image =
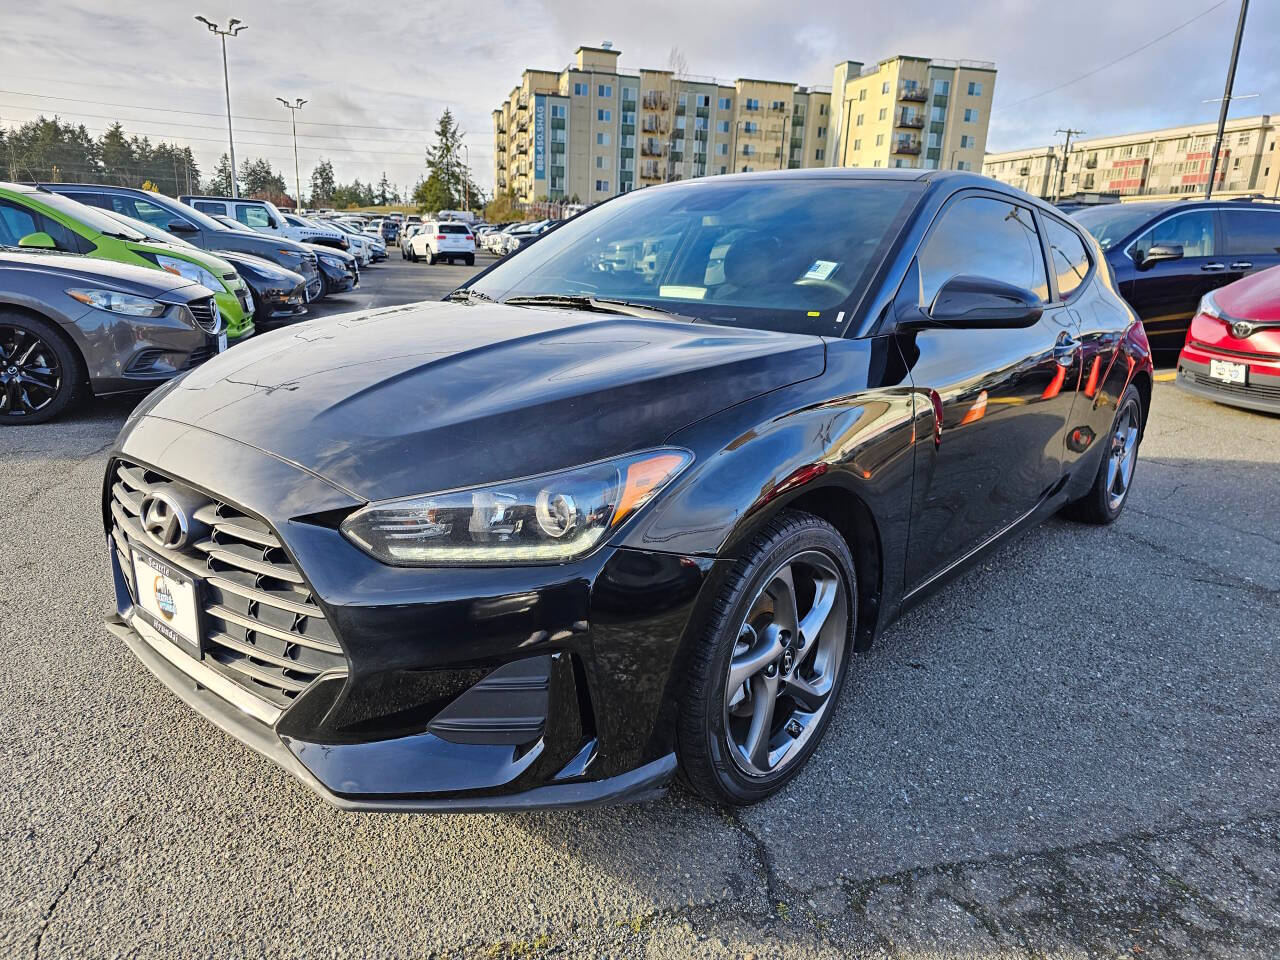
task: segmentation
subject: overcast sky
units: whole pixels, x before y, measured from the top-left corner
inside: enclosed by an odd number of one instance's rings
[[[129,131],[190,144],[207,175],[226,146],[225,109],[218,42],[192,16],[200,13],[220,23],[238,15],[250,28],[228,44],[238,159],[267,157],[292,185],[293,163],[287,112],[274,97],[309,99],[299,117],[299,149],[304,183],[321,155],[331,159],[339,181],[377,179],[384,170],[393,182],[410,186],[420,174],[427,133],[445,107],[452,109],[466,131],[478,183],[492,184],[491,110],[503,100],[527,66],[558,70],[569,62],[577,45],[613,41],[623,70],[666,67],[672,45],[678,44],[692,72],[727,79],[745,76],[830,85],[833,63],[846,58],[870,63],[898,53],[944,58],[994,60],[999,70],[987,149],[993,151],[1053,142],[1056,128],[1070,126],[1098,135],[1215,119],[1222,90],[1239,1],[1189,0],[1075,0],[1066,4],[1024,0],[971,0],[963,4],[859,2],[848,0],[736,0],[728,4],[681,0],[477,0],[471,3],[381,2],[186,0],[0,0],[0,120],[8,127],[42,113],[85,124],[95,134],[118,118]],[[1261,94],[1233,105],[1232,117],[1280,111],[1280,1],[1253,0],[1236,80],[1235,95]],[[1153,41],[1150,47],[1077,83],[1034,97]],[[1155,38],[1207,10],[1207,14],[1162,40]]]

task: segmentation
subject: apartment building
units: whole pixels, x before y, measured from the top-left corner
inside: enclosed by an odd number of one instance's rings
[[[995,64],[986,61],[940,60],[908,56],[897,56],[866,66],[851,61],[836,66],[833,80],[832,111],[836,119],[828,150],[828,165],[854,167],[911,167],[931,169],[980,170],[984,156],[996,76]]]
[[[506,101],[493,111],[496,194],[511,191],[519,201],[576,199],[586,204],[650,184],[730,172],[828,166],[954,166],[975,170],[983,155],[994,77],[994,65],[897,56],[866,70],[851,60],[834,68],[840,103],[853,103],[875,86],[875,104],[887,104],[880,143],[852,146],[852,138],[837,158],[833,88],[743,77],[731,82],[655,69],[624,72],[617,67],[621,52],[606,44],[578,47],[573,62],[560,71],[526,70]],[[881,73],[892,78],[892,91],[909,90],[907,101],[884,96],[876,85]],[[895,135],[905,132],[920,145],[913,154]]]
[[[1166,199],[1203,193],[1207,183],[1217,123],[1207,123],[1073,141],[1063,176],[1061,146],[1047,146],[989,154],[983,159],[982,173],[1046,199],[1067,198],[1082,194],[1097,194],[1125,198]],[[1227,120],[1214,190],[1217,196],[1280,195],[1280,127],[1269,114]]]

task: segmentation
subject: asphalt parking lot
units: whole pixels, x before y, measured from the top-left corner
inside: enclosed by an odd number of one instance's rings
[[[1159,382],[1131,500],[1121,521],[1106,530],[1052,520],[1003,548],[902,619],[854,667],[833,726],[811,764],[778,798],[735,814],[710,808],[678,789],[660,802],[599,810],[498,816],[384,816],[336,813],[287,775],[188,710],[100,626],[110,602],[97,500],[107,451],[132,404],[118,400],[87,407],[50,425],[0,432],[0,818],[0,955],[38,957],[722,957],[1275,957],[1280,938],[1280,418],[1232,410],[1187,396]],[[360,290],[317,308],[326,313],[442,296],[472,269],[406,264],[395,258],[368,271]]]

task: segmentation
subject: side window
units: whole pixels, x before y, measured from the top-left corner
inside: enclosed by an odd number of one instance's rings
[[[175,219],[167,210],[144,199],[138,198],[133,200],[136,212],[135,217],[160,229],[167,229],[169,223]]]
[[[1280,210],[1269,210],[1240,209],[1223,211],[1227,255],[1272,255],[1280,253]]]
[[[1083,281],[1089,270],[1091,262],[1085,245],[1074,231],[1048,217],[1041,217],[1045,227],[1045,236],[1048,244],[1051,267],[1056,276],[1059,296],[1064,299],[1068,298]]]
[[[224,204],[219,202],[202,201],[196,200],[194,203],[194,208],[210,216],[226,215],[226,208]]]
[[[1216,255],[1215,219],[1212,210],[1198,210],[1179,214],[1163,221],[1139,238],[1134,245],[1135,260],[1142,261],[1152,245],[1173,245],[1182,247],[1184,257],[1203,257]]]
[[[1030,210],[1007,202],[984,197],[973,196],[960,199],[945,210],[939,223],[935,226],[919,256],[923,306],[930,306],[942,285],[955,276],[966,275],[985,277],[1016,285],[1032,291],[1043,299],[1048,297],[1047,280],[1039,239]]]
[[[255,229],[272,227],[269,215],[265,208],[253,205],[237,204],[235,208],[235,216],[241,223]]]
[[[56,249],[66,252],[83,253],[89,248],[88,244],[70,230],[51,218],[17,204],[13,204],[7,201],[0,201],[0,244],[5,245],[18,246],[22,238],[32,233],[43,232],[49,235],[54,242]]]

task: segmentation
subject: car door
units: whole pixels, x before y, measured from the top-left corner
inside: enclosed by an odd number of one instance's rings
[[[1198,207],[1172,214],[1159,221],[1129,245],[1125,252],[1134,262],[1136,272],[1121,292],[1140,316],[1153,349],[1163,351],[1180,349],[1201,296],[1227,281],[1227,265],[1219,251],[1217,214],[1212,207]],[[1181,257],[1148,263],[1148,253],[1154,246],[1171,247],[1181,250]]]
[[[1223,234],[1223,261],[1227,264],[1222,283],[1231,282],[1245,275],[1280,265],[1280,208],[1242,204],[1238,207],[1224,207],[1218,212]]]
[[[933,223],[894,307],[924,317],[942,285],[955,276],[975,276],[1006,282],[1031,291],[1047,303],[1042,316],[1027,328],[971,329],[924,325],[898,338],[920,405],[932,406],[933,437],[918,439],[913,514],[907,562],[907,590],[918,589],[1036,508],[1061,478],[1064,432],[1079,379],[1075,321],[1065,304],[1051,302],[1041,241],[1032,211],[1002,196],[971,191],[950,200]]]

